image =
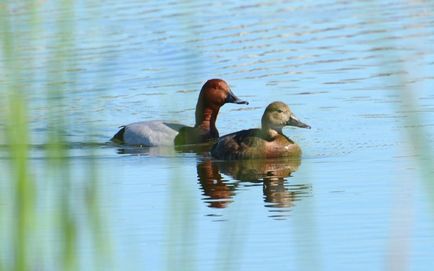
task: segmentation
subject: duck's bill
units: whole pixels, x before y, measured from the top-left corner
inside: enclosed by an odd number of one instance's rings
[[[304,123],[299,120],[293,115],[292,114],[289,120],[286,124],[286,125],[291,126],[295,126],[295,127],[311,129],[311,126],[308,125]]]
[[[248,101],[242,100],[237,97],[232,91],[229,91],[228,95],[226,99],[226,103],[244,104],[248,105],[249,103]]]

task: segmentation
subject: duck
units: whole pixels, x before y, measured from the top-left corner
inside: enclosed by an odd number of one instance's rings
[[[289,157],[298,158],[301,156],[301,149],[299,145],[283,134],[282,129],[286,126],[292,126],[310,129],[311,127],[297,119],[290,109],[288,105],[281,101],[277,101],[269,104],[266,108],[262,116],[260,129],[253,129],[243,130],[220,137],[216,143],[212,146],[211,151],[212,157],[222,160],[257,159],[263,159]]]
[[[247,101],[239,99],[232,91],[227,82],[222,79],[210,79],[204,83],[199,94],[195,112],[195,124],[193,128],[182,124],[155,120],[151,121],[143,121],[131,123],[127,125],[121,126],[119,131],[110,140],[116,144],[133,145],[138,145],[147,147],[195,144],[205,143],[214,141],[219,138],[219,133],[215,125],[220,108],[226,103],[243,104],[248,104]]]

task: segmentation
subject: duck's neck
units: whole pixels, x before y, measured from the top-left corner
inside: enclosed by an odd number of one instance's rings
[[[215,124],[219,110],[219,108],[214,108],[209,106],[205,106],[201,104],[198,104],[196,108],[195,122],[195,127],[200,127],[200,128],[211,132],[212,133],[217,133],[217,130]]]
[[[277,137],[277,136],[282,134],[282,129],[280,128],[272,128],[266,125],[263,125],[261,129],[262,136],[267,140],[272,140]]]

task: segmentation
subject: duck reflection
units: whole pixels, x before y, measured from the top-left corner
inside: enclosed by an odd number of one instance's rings
[[[214,162],[220,169],[223,174],[228,175],[239,181],[247,181],[251,182],[264,181],[283,181],[287,177],[297,170],[301,163],[301,159],[290,159],[254,159],[248,160],[226,161],[218,161]]]
[[[206,201],[209,203],[209,207],[218,208],[222,208],[226,207],[228,203],[230,203],[232,198],[235,194],[236,184],[223,180],[222,176],[219,171],[219,167],[214,164],[211,160],[208,159],[197,163],[197,172],[199,180],[203,190],[203,194],[207,197]]]
[[[228,161],[214,161],[209,159],[198,161],[197,170],[198,178],[203,190],[204,195],[208,198],[204,200],[209,203],[209,207],[220,208],[224,208],[232,201],[236,193],[238,186],[242,183],[247,183],[262,184],[265,206],[275,208],[290,208],[302,196],[310,193],[310,185],[291,185],[286,182],[286,178],[290,177],[292,173],[296,171],[301,163],[300,159],[280,159]],[[230,176],[234,180],[225,179],[222,175]]]

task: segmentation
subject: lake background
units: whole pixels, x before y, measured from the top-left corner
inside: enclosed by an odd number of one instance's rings
[[[1,40],[0,67],[0,270],[280,270],[429,270],[434,254],[434,168],[433,164],[434,116],[434,6],[433,1],[310,1],[297,3],[292,1],[230,1],[225,2],[199,1],[162,2],[154,1],[64,1],[37,0],[0,3]],[[304,149],[301,163],[285,165],[272,162],[228,165],[211,159],[207,153],[182,153],[169,148],[136,149],[106,144],[121,125],[142,120],[168,120],[193,125],[197,97],[202,84],[209,78],[224,78],[237,96],[250,102],[249,106],[228,104],[221,109],[217,124],[220,134],[259,126],[263,111],[271,101],[285,101],[300,119],[312,126],[311,130],[287,128],[284,132]],[[276,166],[281,169],[279,178],[268,178],[263,171]]]

